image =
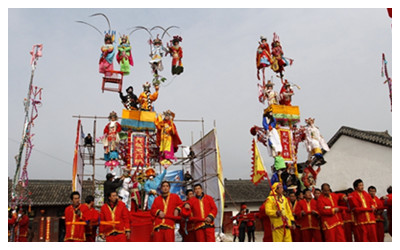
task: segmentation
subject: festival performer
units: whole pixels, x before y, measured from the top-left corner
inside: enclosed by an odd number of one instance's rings
[[[259,45],[257,49],[256,60],[257,72],[257,76],[258,80],[260,80],[259,71],[262,70],[263,78],[263,84],[265,84],[265,68],[270,66],[271,64],[271,54],[269,46],[267,42],[267,38],[261,35]]]
[[[275,118],[273,117],[272,113],[272,109],[273,108],[269,107],[264,110],[263,117],[263,126],[266,131],[267,131],[268,135],[268,149],[270,156],[275,157],[277,156],[279,152],[282,152],[282,147],[279,135],[276,129],[277,123]]]
[[[180,225],[179,232],[181,235],[184,243],[185,242],[196,242],[195,231],[195,224],[193,221],[189,221],[189,218],[182,218],[181,222],[180,220]],[[186,201],[187,201],[193,197],[194,197],[194,191],[191,189],[187,189],[186,192]],[[192,216],[193,216],[193,214],[189,215]]]
[[[272,235],[272,233],[271,222],[269,218],[266,214],[265,210],[265,206],[267,199],[266,199],[263,204],[259,207],[259,212],[257,216],[261,220],[263,227],[264,233],[263,238],[263,242],[273,242]]]
[[[172,164],[172,160],[176,160],[174,153],[178,151],[178,147],[181,143],[181,141],[176,128],[174,121],[175,115],[172,111],[168,110],[168,111],[163,112],[163,116],[160,115],[155,122],[157,129],[157,146],[159,146],[160,158],[160,165],[167,167]]]
[[[86,216],[87,208],[86,206],[81,206],[80,201],[80,192],[75,191],[70,194],[71,203],[73,203],[67,207],[64,212],[65,216],[65,220],[66,232],[64,240],[66,242],[83,242],[86,240],[85,235]]]
[[[214,221],[217,215],[217,207],[212,197],[204,193],[201,184],[194,184],[194,190],[195,196],[188,200],[185,204],[185,208],[187,209],[189,208],[192,214],[190,218],[200,218],[204,220],[195,222],[196,242],[215,242],[215,232]]]
[[[117,61],[120,65],[120,71],[122,71],[125,75],[129,75],[130,73],[130,66],[134,65],[132,56],[131,51],[131,46],[129,41],[129,37],[127,35],[123,35],[119,40],[120,40],[120,44],[118,46],[118,52],[116,57]]]
[[[280,97],[279,104],[282,105],[291,106],[292,97],[294,94],[293,90],[290,84],[286,78],[285,81],[281,88],[280,93]]]
[[[269,80],[268,81],[265,87],[266,87],[264,94],[268,104],[268,106],[273,105],[278,105],[279,101],[279,96],[277,92],[273,90],[274,83]]]
[[[123,198],[122,199],[122,201],[126,206],[129,212],[131,209],[131,191],[130,191],[133,187],[133,182],[130,175],[130,170],[124,169],[123,176],[124,176],[123,183],[120,189],[119,188],[118,196]]]
[[[271,44],[271,56],[272,54],[271,63],[271,68],[274,72],[279,73],[279,77],[281,78],[282,84],[283,82],[283,75],[284,67],[290,64],[288,63],[287,59],[282,55],[284,55],[280,41],[279,36],[275,33],[273,33],[273,40]],[[292,61],[290,61],[291,65]]]
[[[314,164],[311,165],[322,165],[327,162],[323,159],[322,149],[328,151],[330,150],[324,139],[320,133],[319,128],[314,125],[314,123],[315,119],[311,118],[309,118],[305,120],[305,121],[307,125],[305,130],[306,136],[305,142],[306,148],[309,154],[308,159],[308,160],[313,162]]]
[[[298,204],[298,202],[295,191],[291,190],[289,193],[289,206],[290,204],[292,214],[294,218],[294,224],[293,222],[294,227],[290,229],[292,237],[292,241],[295,242],[301,242],[302,240],[300,228],[300,226],[298,223],[298,219],[295,212],[297,208]]]
[[[86,242],[95,242],[97,234],[97,228],[99,224],[100,214],[94,207],[94,198],[92,195],[88,195],[85,199],[85,204],[80,205],[83,207],[87,207],[83,209],[87,212],[86,213],[85,217],[86,221],[85,230],[85,234]]]
[[[175,242],[175,219],[170,217],[177,217],[180,213],[183,203],[179,196],[173,193],[170,193],[170,183],[167,181],[163,181],[161,184],[161,196],[156,197],[153,203],[150,211],[152,216],[154,217],[153,238],[153,242]]]
[[[303,200],[298,201],[295,211],[296,217],[300,219],[297,220],[300,227],[300,229],[303,242],[322,242],[321,235],[319,217],[317,206],[317,202],[312,197],[312,191],[306,188],[303,192],[304,196]]]
[[[375,213],[376,223],[377,241],[379,242],[383,242],[384,240],[384,232],[385,234],[384,227],[384,222],[383,213],[384,207],[382,202],[376,195],[376,187],[372,186],[371,186],[369,187],[368,188],[368,192],[372,199],[372,203],[375,208],[376,208]]]
[[[172,70],[172,75],[178,75],[182,73],[184,69],[182,63],[183,52],[181,47],[178,43],[182,42],[182,37],[178,36],[174,36],[173,39],[172,41],[171,39],[172,46],[168,45],[170,44],[167,45],[168,49],[168,51],[172,57],[172,65],[171,72]]]
[[[231,220],[238,221],[238,228],[239,232],[238,236],[239,242],[244,242],[245,240],[245,236],[247,228],[247,223],[249,220],[247,209],[247,205],[244,203],[242,203],[241,206],[239,213],[235,216],[231,218],[233,219]],[[249,241],[250,243],[250,240]]]
[[[151,46],[151,55],[150,53],[151,60],[148,62],[150,63],[154,74],[158,75],[158,72],[163,70],[162,58],[166,53],[167,55],[168,51],[162,44],[161,38],[160,40],[157,34],[157,37],[153,40],[149,40],[149,42]]]
[[[272,185],[270,194],[267,198],[265,206],[265,213],[270,219],[272,227],[272,234],[273,242],[292,242],[292,238],[290,228],[295,228],[294,222],[294,218],[292,214],[291,209],[289,202],[285,196],[283,196],[283,187],[281,183],[277,182]]]
[[[347,242],[352,242],[353,240],[353,233],[356,240],[357,235],[355,232],[354,217],[349,205],[349,200],[343,200],[343,199],[338,201],[338,206],[343,207],[342,212],[343,227],[345,235],[346,241]],[[350,188],[345,191],[345,196],[348,197],[354,190]]]
[[[340,209],[338,206],[338,201],[341,199],[347,200],[347,197],[344,196],[344,194],[340,194],[332,193],[330,189],[330,185],[326,183],[321,185],[322,194],[318,197],[317,205],[318,211],[321,217],[321,221],[322,227],[324,234],[324,238],[326,242],[344,242],[346,241],[343,228],[343,221],[341,215]]]
[[[145,198],[145,209],[150,210],[154,201],[158,194],[157,193],[157,189],[160,185],[166,174],[166,168],[164,168],[164,170],[161,174],[156,176],[156,174],[154,168],[150,167],[145,170],[145,173],[148,179],[146,181],[144,185],[144,189],[146,193]]]
[[[110,122],[106,125],[103,132],[104,134],[103,140],[102,140],[104,148],[104,160],[106,161],[105,165],[109,167],[110,167],[111,171],[114,167],[119,166],[118,157],[119,157],[118,150],[119,143],[120,139],[119,136],[119,132],[121,132],[121,126],[119,122],[118,124],[118,117],[116,112],[112,111],[109,115],[108,119],[109,119]]]
[[[160,86],[156,85],[154,87],[156,91],[153,93],[151,93],[150,88],[150,83],[146,82],[147,83],[143,84],[143,91],[140,95],[138,99],[139,104],[140,106],[140,110],[149,111],[153,111],[154,109],[152,103],[157,100],[158,96],[159,87]]]
[[[29,218],[25,210],[21,207],[19,207],[16,212],[14,210],[11,219],[9,219],[8,224],[13,226],[14,232],[14,242],[28,242],[28,236]]]
[[[136,212],[137,210],[142,208],[142,203],[140,191],[142,189],[142,185],[140,183],[137,179],[136,175],[132,175],[131,178],[133,185],[132,183],[131,196],[131,210],[129,211],[134,211]]]
[[[124,242],[129,241],[130,237],[130,230],[129,213],[124,203],[118,200],[117,192],[113,191],[107,195],[108,201],[101,207],[100,214],[100,219],[99,236],[104,239],[108,242]]]
[[[388,233],[389,231],[390,236],[392,236],[392,186],[390,186],[387,188],[387,192],[388,194],[382,197],[381,196],[381,201],[382,201],[387,210],[387,215],[389,224],[388,229]]]
[[[101,56],[99,62],[99,72],[104,74],[106,76],[110,76],[112,75],[113,67],[113,61],[116,51],[113,44],[115,36],[114,32],[110,32],[105,34],[105,36],[104,40],[105,44],[101,48]]]
[[[134,94],[132,85],[131,87],[130,85],[126,90],[127,95],[124,96],[120,91],[119,94],[121,101],[126,109],[129,110],[137,110],[138,108],[138,97]]]
[[[349,203],[350,207],[354,213],[355,222],[358,241],[365,242],[377,242],[376,221],[374,213],[376,209],[374,205],[371,197],[364,189],[364,185],[361,179],[358,179],[353,182],[354,191],[349,196]]]

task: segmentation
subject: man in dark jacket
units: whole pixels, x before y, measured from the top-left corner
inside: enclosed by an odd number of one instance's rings
[[[117,189],[118,188],[122,186],[123,182],[123,181],[125,177],[123,176],[120,178],[116,178],[114,181],[115,174],[109,173],[106,176],[106,180],[104,183],[104,201],[107,201],[108,197],[108,196],[111,192],[115,192]]]

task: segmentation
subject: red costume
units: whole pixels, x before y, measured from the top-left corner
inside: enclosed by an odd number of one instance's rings
[[[384,240],[384,219],[382,215],[384,209],[382,201],[376,196],[374,198],[370,197],[372,198],[372,203],[373,205],[376,209],[375,213],[376,223],[377,241],[379,242],[383,242]]]
[[[18,218],[16,213],[12,218],[8,220],[8,224],[10,225],[14,225],[14,242],[27,242],[28,235],[29,217],[25,214]]]
[[[154,231],[153,240],[155,242],[175,242],[174,228],[175,230],[175,220],[167,217],[173,217],[175,209],[181,210],[181,207],[183,203],[179,196],[170,192],[166,197],[160,196],[156,197],[152,205],[151,210],[151,215],[155,217],[153,225],[154,225],[153,230]],[[165,218],[161,218],[158,216],[161,211],[165,214]]]
[[[343,198],[343,194],[330,193],[328,197],[326,197],[322,194],[318,197],[317,205],[318,211],[321,217],[321,222],[326,242],[344,242],[346,241],[344,233],[343,224],[342,218],[340,212],[336,212],[334,209],[338,207],[338,200]]]
[[[64,241],[75,242],[79,242],[84,241],[87,239],[85,237],[86,213],[88,210],[87,206],[84,206],[80,204],[75,209],[72,204],[65,209],[65,218],[66,234],[64,240]],[[78,215],[78,211],[80,211],[80,215]]]
[[[101,207],[100,216],[100,221],[101,219],[99,230],[99,235],[106,235],[106,242],[123,242],[127,241],[125,233],[130,231],[129,212],[125,205],[122,201],[117,201],[116,205],[110,203],[106,203]]]
[[[295,210],[296,210],[298,205],[298,201],[296,200],[293,205],[292,202],[289,202],[289,203],[291,207],[293,216],[295,219],[295,224],[296,228],[294,229],[291,228],[292,241],[295,242],[301,242],[303,241],[301,235],[300,227],[298,223],[298,219],[295,215]]]
[[[383,203],[384,207],[388,208],[387,209],[387,215],[389,224],[388,229],[388,233],[389,231],[390,236],[392,236],[392,195],[391,193],[387,195],[387,199],[384,198],[386,197],[381,197],[381,199]]]
[[[87,208],[87,210],[85,214],[85,218],[87,222],[87,224],[85,227],[85,232],[86,242],[95,242],[96,236],[97,226],[99,225],[100,213],[93,207],[90,208],[85,204],[80,205],[83,207],[86,206]]]
[[[319,217],[316,200],[313,199],[309,202],[305,199],[298,201],[295,209],[296,221],[299,224],[303,242],[321,242],[322,240],[321,238]]]
[[[272,235],[271,223],[269,217],[266,215],[265,210],[265,202],[260,206],[258,216],[262,222],[264,231],[263,242],[273,242]]]
[[[200,221],[200,220],[195,222],[196,242],[215,242],[215,235],[214,220],[217,215],[217,208],[215,203],[212,197],[208,195],[204,194],[200,197],[195,196],[191,198],[187,202],[190,206],[193,217],[198,218],[205,219]],[[205,222],[206,217],[212,218],[212,222],[210,223]]]
[[[360,192],[355,191],[349,195],[349,201],[350,207],[354,213],[355,224],[356,228],[356,232],[358,241],[365,242],[375,242],[377,241],[375,216],[372,208],[373,202],[371,196],[365,191]]]

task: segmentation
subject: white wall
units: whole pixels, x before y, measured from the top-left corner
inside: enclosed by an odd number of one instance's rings
[[[346,189],[350,187],[353,188],[353,181],[359,178],[363,180],[365,191],[371,184],[377,188],[377,195],[380,197],[386,194],[386,190],[389,185],[392,185],[392,148],[369,142],[343,135],[334,143],[334,144],[329,152],[328,152],[323,156],[327,162],[326,164],[321,166],[321,171],[317,178],[317,187],[320,187],[324,183],[328,183],[333,191]]]

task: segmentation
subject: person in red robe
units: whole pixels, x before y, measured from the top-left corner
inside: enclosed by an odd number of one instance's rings
[[[295,214],[297,222],[300,226],[300,230],[303,242],[322,242],[321,235],[320,226],[319,215],[317,207],[317,201],[313,199],[311,190],[307,189],[303,190],[304,198],[297,203],[295,210]]]
[[[354,217],[353,212],[351,211],[348,200],[342,200],[339,200],[338,204],[341,208],[343,222],[343,226],[345,234],[346,242],[353,242],[353,234],[355,238],[356,236],[355,232]],[[348,195],[354,191],[351,187],[349,189],[345,191],[345,195],[348,197]]]
[[[168,49],[168,54],[169,52],[172,57],[172,64],[171,69],[172,75],[178,75],[182,73],[184,69],[183,66],[182,62],[183,52],[182,48],[179,44],[181,41],[182,43],[182,37],[178,36],[174,36],[173,39],[174,40],[171,40],[172,45],[171,47],[168,43],[167,45]]]
[[[70,197],[72,204],[66,208],[64,212],[65,216],[65,220],[66,232],[64,240],[66,242],[82,242],[86,241],[85,234],[86,217],[87,207],[80,204],[80,193],[76,191],[71,193]]]
[[[14,226],[14,242],[28,242],[28,236],[29,218],[26,214],[24,209],[20,206],[15,214],[14,212],[13,215],[11,219],[9,219],[8,224]]]
[[[354,213],[354,216],[356,228],[357,241],[364,242],[377,242],[376,227],[376,221],[374,213],[377,208],[373,205],[372,197],[364,190],[364,185],[361,179],[356,179],[353,184],[354,190],[349,196],[349,204],[351,209]]]
[[[187,209],[189,208],[192,214],[191,218],[196,218],[195,224],[196,240],[198,242],[215,242],[215,232],[214,221],[217,215],[217,207],[212,197],[204,193],[201,184],[195,184],[194,189],[195,197],[188,200],[185,204],[185,208]]]
[[[195,225],[193,221],[189,221],[189,218],[182,218],[180,222],[179,234],[180,233],[181,234],[183,242],[196,242],[195,233]],[[187,201],[193,197],[194,197],[194,191],[191,189],[187,189],[186,192],[186,201]]]
[[[383,213],[384,207],[382,202],[376,195],[376,187],[372,186],[371,186],[369,187],[368,188],[368,192],[372,199],[373,206],[377,209],[375,211],[376,225],[377,241],[379,242],[383,242],[384,240],[384,222]]]
[[[152,205],[150,212],[154,219],[153,226],[153,242],[175,242],[175,220],[177,220],[172,217],[178,217],[181,210],[183,203],[179,196],[173,193],[170,193],[170,183],[167,181],[163,181],[161,184],[161,191],[162,195],[156,197]]]
[[[325,183],[321,185],[322,194],[318,197],[317,205],[318,211],[321,217],[321,222],[324,235],[325,242],[346,242],[343,226],[343,221],[341,215],[340,209],[338,206],[338,201],[341,199],[347,199],[344,194],[340,194],[332,193],[329,184]]]
[[[100,220],[99,235],[108,242],[124,242],[129,241],[130,237],[130,229],[129,212],[126,206],[123,202],[118,200],[118,196],[116,191],[113,191],[107,195],[109,201],[101,207],[100,214]]]
[[[86,211],[86,215],[85,217],[87,225],[85,227],[85,232],[86,242],[95,242],[97,234],[97,228],[99,224],[100,214],[94,207],[94,198],[92,195],[88,195],[85,199],[85,204],[82,204],[82,207],[88,207],[84,209],[88,211]]]
[[[296,216],[295,211],[297,207],[298,203],[296,195],[296,193],[292,191],[292,192],[289,193],[289,203],[291,207],[293,216],[295,219],[295,228],[291,228],[292,241],[295,242],[301,242],[301,235],[300,226],[298,223],[298,219]]]
[[[388,231],[391,237],[392,235],[392,186],[390,186],[387,188],[387,192],[388,194],[382,197],[381,196],[381,200],[384,206],[387,210],[387,216],[389,225],[388,226]]]
[[[260,206],[258,215],[257,215],[260,219],[262,223],[264,232],[263,238],[263,242],[273,242],[272,235],[272,229],[270,220],[268,216],[266,215],[265,211],[265,207],[266,199],[263,204]]]

